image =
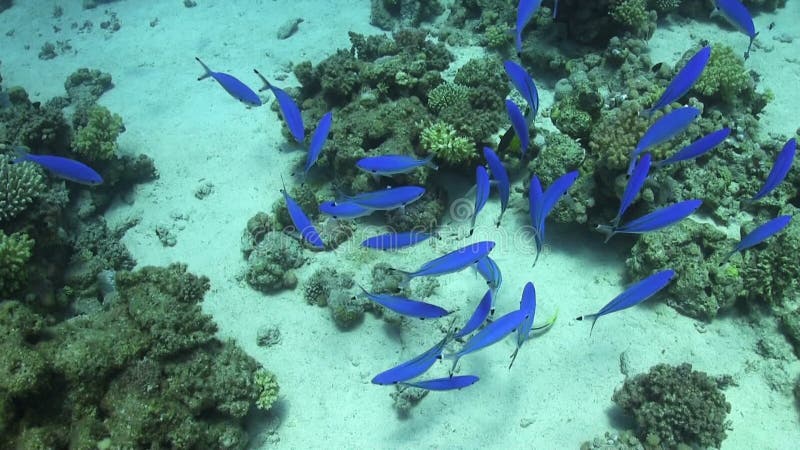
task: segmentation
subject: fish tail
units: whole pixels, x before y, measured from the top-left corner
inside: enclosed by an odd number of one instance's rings
[[[521,347],[517,346],[511,356],[511,360],[509,365],[508,367],[509,371],[512,367],[517,355],[520,348]]]
[[[432,169],[432,170],[436,170],[438,171],[439,166],[433,162],[434,155],[432,152],[429,156],[424,159],[425,164],[424,165]]]
[[[13,148],[16,157],[10,163],[14,164],[30,160],[29,155],[29,148],[19,145],[13,146]]]
[[[600,232],[606,236],[604,243],[607,243],[614,234],[616,234],[616,227],[612,225],[608,225],[600,224],[596,226],[596,231]]]
[[[254,73],[260,78],[264,85],[259,89],[259,92],[261,92],[268,89],[271,89],[271,85],[268,81],[257,69],[253,69]]]
[[[576,320],[580,321],[587,320],[592,320],[592,324],[590,330],[590,337],[591,335],[594,327],[599,316],[598,314],[588,314],[590,315],[585,315],[577,317]]]
[[[199,57],[195,57],[196,61],[201,65],[205,72],[201,76],[197,78],[198,81],[202,80],[211,76],[212,72],[208,66],[204,63],[201,61]]]
[[[392,271],[402,276],[402,278],[399,284],[400,287],[404,289],[408,288],[412,277],[410,272],[404,271],[397,269],[391,268]]]

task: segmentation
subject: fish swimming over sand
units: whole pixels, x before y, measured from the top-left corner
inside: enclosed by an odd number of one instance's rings
[[[290,133],[298,144],[303,144],[305,139],[305,132],[302,115],[299,108],[290,95],[283,90],[271,84],[258,70],[254,69],[254,73],[261,79],[264,85],[259,91],[263,91],[269,89],[275,95],[279,108]]]
[[[744,54],[744,60],[748,59],[754,40],[758,34],[755,29],[755,26],[751,15],[745,6],[737,0],[712,0],[715,8],[711,13],[711,17],[719,15],[723,16],[729,23],[739,31],[749,37],[749,43],[747,49]]]
[[[227,93],[239,101],[249,106],[262,106],[261,100],[257,93],[235,77],[229,74],[221,72],[214,72],[204,63],[197,56],[196,59],[201,65],[206,72],[196,79],[199,81],[211,77],[219,83]]]

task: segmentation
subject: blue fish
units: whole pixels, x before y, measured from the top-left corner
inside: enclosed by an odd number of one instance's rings
[[[502,274],[496,262],[489,256],[486,256],[478,261],[476,265],[477,271],[486,282],[488,287],[492,292],[493,298],[495,297],[503,281]]]
[[[516,20],[515,35],[515,46],[518,56],[521,56],[522,50],[522,33],[524,29],[541,5],[541,0],[520,0],[518,4]]]
[[[319,211],[323,214],[330,216],[335,219],[352,219],[367,216],[373,213],[376,210],[365,208],[352,202],[347,201],[343,202],[325,201],[319,204]]]
[[[305,131],[302,116],[299,108],[290,95],[283,90],[272,85],[268,81],[257,69],[253,70],[262,81],[264,85],[259,91],[270,89],[275,96],[285,122],[291,134],[294,138],[296,142],[302,145],[305,139]]]
[[[515,102],[509,99],[506,99],[506,108],[514,130],[520,141],[520,144],[523,158],[526,154],[530,143],[529,130],[528,125],[523,114]]]
[[[731,131],[729,128],[724,128],[708,134],[698,139],[677,152],[673,155],[665,160],[654,163],[653,166],[658,168],[670,164],[672,164],[698,157],[704,154],[714,148],[725,140],[729,135]]]
[[[509,366],[509,370],[512,367],[519,350],[524,343],[529,337],[533,325],[536,307],[536,294],[534,286],[532,282],[527,282],[524,288],[520,304],[520,310],[526,315],[517,329],[517,337],[516,348],[511,356],[511,360]]]
[[[485,205],[487,203],[490,191],[490,182],[488,173],[485,167],[479,164],[476,168],[476,195],[475,204],[471,220],[471,226],[469,236],[473,234],[475,227],[476,220],[478,215]]]
[[[327,112],[320,120],[312,136],[304,169],[304,176],[308,176],[308,172],[318,159],[323,149],[328,137],[332,123],[332,112]]]
[[[682,220],[690,215],[701,206],[702,201],[695,199],[684,201],[659,209],[632,221],[627,224],[615,226],[611,225],[597,225],[597,230],[606,235],[605,243],[614,235],[620,233],[635,234],[639,234],[657,230],[673,224]]]
[[[708,62],[711,52],[711,47],[707,46],[699,50],[695,55],[690,58],[681,70],[677,73],[656,103],[643,113],[649,116],[655,111],[665,107],[678,100],[689,91],[702,74]]]
[[[283,188],[281,191],[284,197],[289,215],[295,228],[299,233],[303,241],[307,242],[316,249],[324,249],[325,246],[317,231],[308,217],[294,199],[290,197],[282,180]]]
[[[434,391],[445,391],[461,389],[470,386],[480,380],[479,377],[472,375],[459,375],[442,378],[418,381],[416,382],[403,382],[401,384],[422,389]]]
[[[566,193],[575,182],[579,175],[579,171],[572,171],[558,178],[543,192],[541,185],[536,174],[532,177],[530,185],[530,212],[537,248],[537,254],[533,265],[535,265],[543,248],[545,231],[545,219],[555,207],[557,203]]]
[[[226,73],[211,71],[208,66],[201,61],[197,56],[196,59],[206,72],[196,79],[199,81],[209,77],[217,81],[230,95],[239,101],[249,106],[262,106],[261,100],[257,93],[255,92],[242,82],[233,76]]]
[[[375,376],[371,381],[373,384],[384,385],[389,385],[399,383],[417,377],[425,372],[439,359],[440,359],[446,345],[453,337],[452,333],[448,333],[441,341],[425,352],[406,362],[385,371]]]
[[[745,60],[749,58],[750,51],[754,40],[758,34],[755,30],[755,26],[751,15],[745,6],[737,0],[712,0],[715,8],[711,13],[711,17],[718,15],[722,15],[733,27],[750,38],[749,44],[744,56]]]
[[[425,232],[410,231],[410,232],[393,233],[388,233],[372,237],[364,240],[361,244],[364,247],[379,250],[396,250],[409,247],[429,239],[434,234]]]
[[[405,276],[403,284],[407,284],[411,279],[422,276],[436,276],[458,272],[476,263],[490,253],[496,244],[490,241],[482,241],[474,243],[456,250],[423,264],[418,270],[413,272],[397,271]]]
[[[490,147],[485,147],[483,152],[493,180],[495,181],[500,195],[501,208],[501,212],[496,224],[499,227],[503,216],[508,206],[510,195],[510,180],[507,171],[496,153]]]
[[[504,67],[506,72],[512,83],[526,101],[532,113],[530,121],[533,121],[538,113],[539,105],[539,96],[537,88],[533,80],[524,68],[512,61],[504,61]]]
[[[727,261],[731,256],[738,252],[742,252],[745,250],[755,246],[784,229],[791,222],[791,216],[787,215],[779,216],[763,224],[753,230],[741,239],[741,240],[729,254],[724,258],[723,263]]]
[[[454,336],[454,339],[458,339],[467,335],[478,329],[485,321],[491,312],[494,296],[492,290],[488,289],[464,327],[457,331]]]
[[[793,138],[788,140],[776,158],[776,160],[762,188],[749,201],[754,202],[764,197],[777,187],[785,178],[791,168],[796,152],[796,140]]]
[[[554,2],[553,13],[553,19],[555,19],[557,15],[558,8],[558,4],[559,0],[555,0]]]
[[[63,157],[50,155],[37,155],[28,153],[21,147],[15,147],[18,155],[11,163],[30,162],[36,163],[58,177],[80,184],[92,186],[103,184],[103,179],[100,174],[85,164],[78,161]]]
[[[495,320],[486,326],[480,331],[471,337],[462,347],[459,351],[451,355],[447,355],[448,358],[453,358],[454,360],[451,370],[451,374],[454,371],[460,358],[470,353],[480,350],[493,344],[501,340],[510,334],[520,326],[526,315],[524,311],[516,310],[506,314]]]
[[[403,173],[407,173],[419,167],[426,166],[434,170],[438,170],[438,167],[432,161],[434,155],[432,154],[424,159],[417,159],[410,156],[400,155],[383,155],[363,158],[356,162],[356,166],[363,171],[376,175],[389,176]]]
[[[346,197],[346,200],[368,209],[379,210],[390,210],[406,206],[421,198],[425,191],[424,187],[414,186],[399,186],[401,187],[389,188],[383,190],[364,193],[353,196]]]
[[[619,222],[626,211],[633,202],[642,188],[649,173],[651,157],[649,153],[645,153],[639,160],[635,167],[631,176],[628,181],[622,197],[620,207],[616,216],[612,223],[615,227]]]
[[[628,171],[628,175],[631,175],[635,163],[639,154],[649,148],[668,141],[685,130],[700,113],[699,109],[692,107],[681,107],[666,114],[650,126],[638,143],[631,155],[631,160]]]
[[[387,294],[377,294],[366,291],[363,287],[359,286],[368,299],[402,315],[423,319],[430,318],[438,318],[443,317],[451,313],[443,308],[429,303],[424,302]]]
[[[592,319],[592,325],[590,331],[590,336],[596,322],[599,317],[637,305],[648,299],[668,285],[675,276],[675,271],[668,269],[663,271],[656,273],[638,282],[616,297],[595,314],[585,315],[576,318],[576,320]]]

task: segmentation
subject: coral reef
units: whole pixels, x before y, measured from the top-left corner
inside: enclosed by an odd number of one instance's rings
[[[74,104],[92,104],[98,100],[102,94],[113,88],[113,84],[111,75],[96,69],[80,68],[69,75],[64,85],[69,101]]]
[[[14,233],[8,236],[0,229],[0,298],[8,298],[25,286],[27,279],[27,264],[30,257],[34,242],[24,233]]]
[[[0,154],[0,223],[9,221],[26,209],[36,198],[43,194],[46,188],[40,169],[35,163],[27,163],[11,164],[12,158]]]
[[[437,16],[443,12],[444,8],[439,0],[371,0],[371,4],[370,23],[375,26],[387,31],[391,31],[398,28],[417,28],[424,22],[432,21]]]
[[[304,298],[308,303],[329,308],[331,316],[338,327],[345,330],[350,329],[362,320],[365,309],[365,300],[353,280],[354,276],[353,272],[342,272],[330,267],[323,267],[314,272],[306,282],[304,288]]]
[[[299,242],[281,232],[268,232],[248,256],[248,265],[244,276],[247,282],[254,288],[263,292],[268,293],[283,289],[293,289],[297,283],[297,278],[292,269],[302,266],[305,261],[302,248]]]
[[[468,139],[458,135],[456,129],[449,123],[439,121],[430,124],[424,128],[420,134],[420,142],[422,149],[427,152],[435,154],[435,160],[451,167],[460,167],[466,165],[479,156],[475,144]]]
[[[74,151],[89,161],[97,161],[110,160],[116,156],[117,146],[116,140],[123,128],[122,118],[102,106],[96,105],[88,109],[86,124],[77,130],[73,144]]]
[[[662,364],[652,367],[648,373],[635,376],[626,380],[623,386],[615,392],[612,398],[616,404],[635,418],[637,428],[636,433],[639,439],[668,448],[675,448],[680,445],[719,448],[726,435],[727,423],[725,419],[730,410],[730,406],[720,388],[722,382],[714,379],[702,372],[694,371],[689,363],[676,366]]]
[[[264,369],[261,369],[256,372],[254,381],[260,392],[256,400],[255,405],[260,409],[266,411],[270,409],[278,399],[279,393],[279,386],[276,375],[269,371]]]
[[[736,103],[749,103],[755,95],[755,81],[745,66],[743,57],[737,53],[729,46],[722,44],[713,44],[711,56],[705,70],[692,89],[700,95],[707,98],[713,102],[720,102],[726,105],[732,105]]]

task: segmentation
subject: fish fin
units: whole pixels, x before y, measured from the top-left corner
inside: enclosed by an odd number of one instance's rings
[[[271,89],[271,85],[268,81],[257,69],[253,69],[254,73],[260,78],[264,85],[257,91],[261,92],[265,90],[270,89]]]
[[[424,165],[432,169],[433,170],[437,170],[438,172],[439,166],[433,162],[433,157],[434,159],[435,154],[431,153],[430,155],[423,160],[424,161]]]
[[[401,275],[403,277],[399,284],[400,289],[405,289],[409,287],[411,278],[411,272],[403,271],[398,269],[390,268],[390,270]]]
[[[12,164],[16,164],[21,162],[30,161],[29,154],[30,154],[30,150],[28,147],[20,145],[16,145],[12,147],[15,154],[16,155],[14,159],[9,162]]]
[[[534,332],[542,331],[546,331],[550,329],[556,321],[558,316],[559,310],[557,309],[555,313],[542,325],[532,327],[532,329],[527,339],[532,339]]]
[[[206,64],[201,61],[199,57],[195,57],[196,61],[201,64],[205,72],[204,74],[197,78],[198,81],[202,80],[211,76],[212,75],[212,71],[210,69]]]
[[[519,350],[522,347],[518,346],[517,346],[511,356],[511,360],[509,365],[508,367],[509,371],[512,367],[514,363]]]
[[[616,227],[612,225],[597,224],[596,227],[596,231],[600,232],[606,236],[604,243],[607,243],[614,234],[616,234]]]

